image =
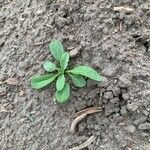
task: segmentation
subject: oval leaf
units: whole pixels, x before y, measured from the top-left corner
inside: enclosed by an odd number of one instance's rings
[[[63,70],[65,70],[67,68],[69,60],[69,54],[70,53],[66,52],[62,55],[60,62],[60,65]]]
[[[61,91],[64,87],[65,83],[65,79],[64,74],[62,75],[60,75],[57,80],[56,85],[56,87],[57,91]]]
[[[78,87],[82,87],[86,86],[86,82],[84,78],[80,75],[72,75],[74,74],[70,75],[72,79],[72,81],[74,84],[74,85]]]
[[[82,75],[94,80],[99,81],[103,80],[102,79],[101,75],[98,74],[97,71],[96,72],[93,68],[86,66],[80,66],[73,68],[74,69],[67,71],[70,73],[72,73],[78,75]]]
[[[64,49],[62,43],[58,40],[53,40],[49,45],[49,49],[52,54],[56,60],[60,61],[61,58],[64,52]]]
[[[55,71],[57,67],[56,66],[55,64],[49,61],[47,61],[43,64],[43,68],[48,72],[52,72]]]
[[[36,75],[31,78],[31,85],[33,89],[39,89],[51,83],[58,75],[56,74],[50,74],[48,75]]]
[[[69,99],[70,93],[70,87],[68,83],[66,83],[64,87],[61,91],[56,91],[56,98],[59,103],[64,103],[65,102]]]

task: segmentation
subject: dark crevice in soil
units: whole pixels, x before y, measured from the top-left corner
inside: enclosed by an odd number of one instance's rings
[[[144,44],[143,42],[144,47],[146,48],[146,52],[148,52],[149,46],[149,44],[147,40]]]

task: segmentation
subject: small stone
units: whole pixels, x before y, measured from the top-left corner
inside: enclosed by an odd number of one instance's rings
[[[72,23],[73,22],[73,18],[70,16],[69,16],[65,19],[67,19],[67,23],[68,25]]]
[[[99,94],[100,93],[99,88],[97,88],[95,89],[90,92],[89,92],[87,96],[89,97],[87,98],[93,98],[97,96],[97,94]]]
[[[114,66],[107,66],[102,70],[102,74],[106,76],[111,76],[115,73],[116,69]],[[107,28],[104,28],[104,31],[107,32],[107,29],[106,31]]]
[[[11,110],[15,107],[11,104],[7,105],[9,106],[6,106],[7,111],[8,110]]]
[[[108,99],[112,99],[113,97],[113,93],[111,91],[108,91],[104,92],[104,98]]]
[[[7,91],[7,88],[4,86],[5,87],[1,86],[0,89],[0,96],[5,95]]]
[[[111,76],[114,72],[114,70],[108,70],[106,71],[107,70],[104,71],[105,75]],[[108,34],[109,32],[109,28],[106,26],[105,26],[102,31],[103,31],[104,34]]]
[[[18,85],[19,83],[18,79],[16,78],[9,78],[5,81],[3,81],[9,85]]]
[[[107,78],[103,76],[102,79],[102,81],[97,83],[98,86],[101,87],[107,87],[109,83]]]
[[[78,128],[79,126],[79,131],[82,132],[87,128],[87,124],[86,123],[83,123],[79,124]]]
[[[74,57],[79,53],[77,49],[74,49],[69,52],[69,53],[71,57]]]
[[[124,100],[128,100],[129,98],[129,94],[125,93],[124,94],[123,92],[122,97]]]
[[[100,129],[102,128],[98,125],[95,125],[94,129],[98,131],[102,130]]]
[[[125,129],[130,133],[134,133],[136,129],[137,128],[133,125],[129,125],[131,126],[127,126]]]
[[[101,132],[99,131],[94,131],[94,133],[96,136],[100,136],[101,134]]]
[[[58,25],[59,28],[62,28],[66,25],[67,21],[65,18],[58,17],[58,19],[57,17],[55,21],[56,25]]]
[[[95,86],[97,84],[96,81],[95,81],[88,79],[87,82],[87,86],[90,87]]]
[[[24,96],[25,92],[26,91],[20,90],[19,95],[20,97]]]
[[[143,114],[146,116],[150,115],[149,114],[149,112],[145,110],[143,110]]]
[[[127,115],[128,112],[127,111],[126,106],[123,106],[120,111],[121,115],[123,116]]]
[[[119,103],[119,99],[120,98],[116,97],[112,99],[111,98],[110,103],[114,104]]]
[[[111,104],[107,104],[105,107],[105,115],[108,116],[112,114],[114,112],[119,112],[119,107],[115,107],[117,106]]]
[[[131,102],[133,103],[127,105],[127,109],[130,111],[134,112],[139,108],[135,102]]]
[[[89,116],[88,118],[87,116],[87,122],[86,120],[87,126],[87,128],[91,129],[93,125],[93,116]]]
[[[137,117],[139,118],[135,120],[134,123],[136,125],[140,124],[146,121],[147,119],[147,117],[146,117],[142,115]]]
[[[101,106],[102,106],[103,102],[102,97],[99,97],[98,105]]]
[[[131,85],[131,82],[128,76],[127,78],[126,75],[123,75],[119,77],[119,81],[120,80],[118,84],[119,84],[119,87],[123,87],[121,88],[127,87]]]
[[[43,14],[43,10],[38,10],[36,11],[37,15],[39,15]]]
[[[139,125],[138,128],[138,129],[143,130],[145,130],[150,129],[150,123],[143,123]]]
[[[125,140],[122,140],[121,142],[122,148],[125,148],[128,144],[129,143]]]
[[[85,14],[84,17],[84,21],[89,21],[91,18],[92,17],[88,14]]]
[[[114,95],[117,96],[120,94],[120,88],[118,87],[113,87],[112,90]]]
[[[149,137],[149,133],[145,132],[142,132],[141,135],[143,137]],[[148,150],[150,150],[149,148]]]
[[[78,99],[78,101],[77,105],[76,110],[79,111],[85,108],[86,106],[86,101],[81,99]]]
[[[120,12],[119,19],[122,20],[123,20],[125,16],[126,15],[122,12],[121,14]]]

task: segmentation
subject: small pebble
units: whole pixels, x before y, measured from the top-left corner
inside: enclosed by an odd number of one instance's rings
[[[42,10],[38,10],[36,11],[37,15],[39,15],[43,14],[43,11]]]
[[[143,114],[146,116],[150,115],[149,114],[149,112],[145,110],[143,110]]]
[[[123,92],[122,97],[124,100],[128,100],[129,98],[129,94],[125,93],[124,94]]]
[[[104,98],[108,99],[112,99],[113,97],[113,93],[111,91],[108,91],[104,92]]]
[[[111,104],[107,104],[105,107],[105,115],[108,116],[112,114],[114,112],[119,112],[119,107],[115,107],[117,106]]]
[[[71,57],[74,57],[79,53],[77,49],[74,49],[69,52],[69,53]]]
[[[135,104],[137,103],[132,102],[132,103],[127,105],[127,109],[130,111],[135,112],[139,107]]]
[[[135,125],[137,125],[146,121],[147,119],[147,117],[142,115],[139,117],[138,115],[138,117],[134,122]]]
[[[67,21],[65,18],[57,17],[59,18],[56,18],[55,23],[59,26],[57,27],[62,28],[66,25]]]
[[[127,111],[126,106],[123,106],[120,111],[121,115],[123,116],[127,115],[128,112]]]
[[[107,87],[109,82],[108,83],[108,79],[107,78],[103,76],[102,79],[102,81],[97,83],[98,86],[101,87]]]
[[[112,90],[114,95],[117,96],[120,94],[120,88],[118,87],[113,87]]]
[[[79,127],[79,131],[82,132],[86,129],[87,125],[86,123],[80,123],[78,127]]]
[[[87,82],[87,86],[90,87],[95,86],[97,84],[96,81],[95,81],[88,79]]]
[[[129,127],[128,125],[125,129],[130,133],[134,133],[136,129],[135,126],[131,125]]]
[[[114,104],[119,103],[119,99],[120,98],[116,97],[112,99],[111,98],[110,103]]]
[[[138,129],[143,130],[145,130],[150,129],[150,123],[143,123],[139,125],[138,128]]]

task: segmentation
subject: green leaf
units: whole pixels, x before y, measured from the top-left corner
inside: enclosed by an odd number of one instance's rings
[[[75,86],[79,87],[83,87],[86,86],[86,82],[84,78],[80,75],[78,75],[68,74],[71,76],[72,80],[72,82],[73,82]]]
[[[63,74],[59,76],[56,83],[56,87],[57,91],[61,91],[64,87],[65,83],[65,79],[64,74]]]
[[[66,52],[62,55],[60,62],[60,65],[63,70],[65,70],[67,68],[69,60],[69,54],[70,53]]]
[[[53,40],[49,45],[49,49],[52,54],[56,60],[60,61],[61,58],[64,52],[64,49],[62,43],[58,40]]]
[[[70,93],[70,87],[68,83],[66,83],[64,87],[61,91],[56,91],[56,98],[59,103],[64,103],[65,102],[69,99]]]
[[[51,83],[58,75],[59,74],[49,74],[47,75],[34,75],[31,79],[31,85],[33,89],[39,89]]]
[[[52,72],[56,70],[57,68],[55,64],[49,61],[46,61],[43,65],[44,69],[48,72]]]
[[[97,73],[97,71],[96,71],[90,67],[86,66],[80,66],[76,67],[71,70],[70,70],[66,72],[78,75],[82,75],[94,80],[99,81],[103,80],[102,79],[102,76]]]

